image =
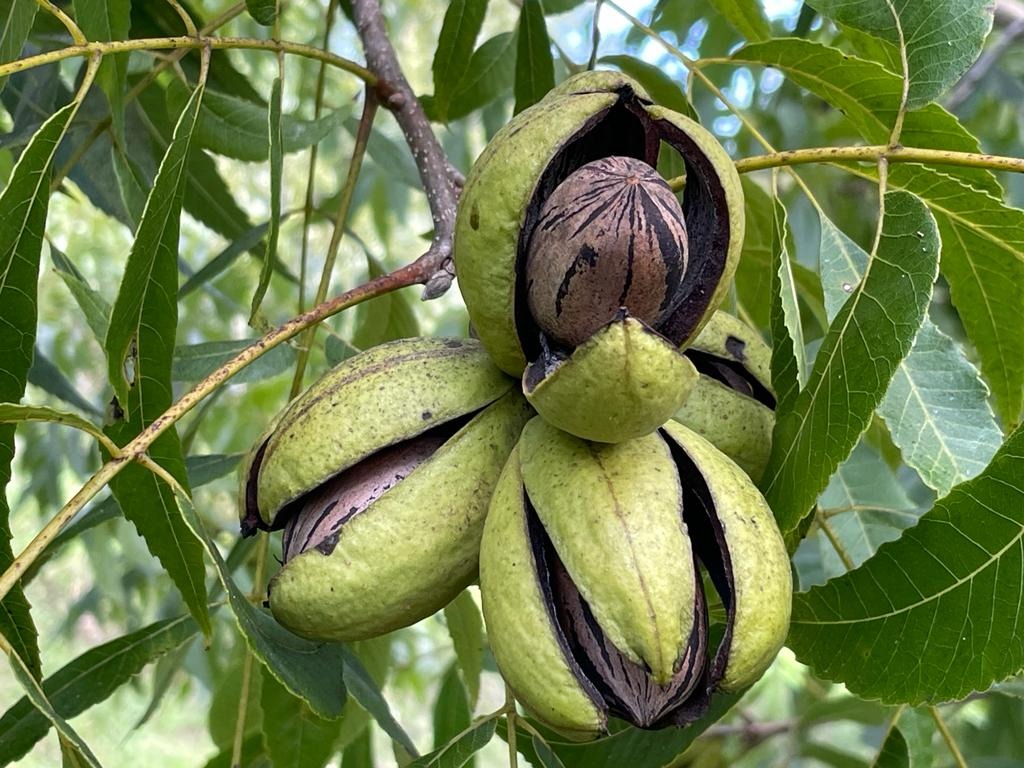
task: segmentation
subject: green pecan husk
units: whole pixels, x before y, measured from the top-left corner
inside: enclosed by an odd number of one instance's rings
[[[617,72],[587,72],[569,78],[534,106],[518,115],[493,138],[468,175],[456,222],[455,253],[459,284],[477,334],[499,366],[511,375],[522,376],[525,395],[542,416],[566,431],[591,440],[613,442],[646,434],[673,416],[695,383],[697,374],[680,350],[695,338],[723,298],[738,260],[743,238],[743,199],[739,178],[727,153],[710,133],[688,117],[656,105],[635,81]],[[584,342],[568,346],[543,331],[529,309],[525,261],[545,201],[579,168],[602,157],[636,158],[655,168],[659,152],[678,152],[686,165],[686,187],[681,204],[688,240],[684,272],[663,287],[672,293],[656,304],[668,309],[650,323],[623,309]],[[581,247],[580,257],[567,272],[566,281],[584,268],[589,251]]]
[[[499,669],[516,696],[539,720],[575,739],[593,738],[605,730],[609,714],[646,729],[688,724],[705,713],[714,692],[740,690],[761,677],[782,645],[788,629],[792,585],[788,555],[767,503],[740,468],[697,434],[672,421],[645,437],[610,445],[586,442],[533,418],[509,458],[493,496],[481,546],[480,584],[489,640]],[[724,608],[725,623],[716,634],[710,631],[709,600],[716,595]]]
[[[284,566],[269,585],[269,605],[275,617],[293,632],[310,638],[348,641],[376,636],[411,624],[439,610],[477,577],[479,544],[488,500],[507,457],[531,411],[512,381],[496,368],[477,340],[419,338],[383,344],[342,362],[291,403],[254,448],[243,475],[243,535],[284,528]]]

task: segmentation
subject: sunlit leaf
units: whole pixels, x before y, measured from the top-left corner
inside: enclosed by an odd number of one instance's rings
[[[987,401],[987,390],[973,364],[969,362],[953,341],[926,318],[911,350],[899,366],[879,410],[906,462],[917,470],[926,483],[943,495],[954,485],[977,474],[985,467],[1002,442],[1002,436]],[[827,309],[831,318],[838,312],[849,293],[860,281],[868,263],[868,254],[824,216],[821,221],[821,268]]]
[[[913,109],[937,98],[959,79],[977,58],[992,26],[994,4],[989,0],[944,0],[926,3],[909,1],[897,2],[890,0],[811,0],[810,5],[832,20],[868,33],[899,49],[901,28],[908,62],[910,84],[908,105]],[[893,16],[894,12],[899,17],[899,28]]]
[[[890,703],[921,703],[960,699],[1016,672],[1024,665],[1024,639],[1019,632],[1020,586],[1024,573],[1024,428],[1017,429],[981,475],[954,488],[897,541],[882,545],[876,555],[856,570],[795,597],[793,619],[788,645],[822,677],[844,682],[852,693]]]
[[[770,323],[773,340],[771,363],[771,380],[776,393],[778,413],[787,413],[792,410],[794,403],[807,376],[803,335],[792,270],[788,242],[788,230],[785,207],[776,197],[772,202],[774,212],[771,243],[771,266]]]
[[[765,15],[762,3],[757,0],[709,0],[710,4],[734,28],[749,41],[753,42],[768,39],[771,35],[771,31]]]
[[[885,219],[879,249],[862,281],[837,316],[818,353],[806,387],[799,393],[791,410],[780,413],[773,436],[773,450],[761,485],[783,532],[793,531],[808,513],[838,465],[849,455],[885,392],[899,362],[905,357],[924,318],[937,272],[939,244],[934,221],[919,199],[904,193],[888,193],[885,200]]]

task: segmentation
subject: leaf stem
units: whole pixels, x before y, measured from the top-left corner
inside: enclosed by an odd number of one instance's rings
[[[379,101],[373,88],[365,88],[364,105],[357,132],[347,175],[340,197],[332,235],[323,266],[319,284],[314,300],[314,304],[321,304],[326,296],[334,270],[337,255],[349,215],[352,201]],[[298,345],[298,355],[292,383],[290,397],[294,398],[301,391],[304,374],[310,352],[315,339],[316,326],[310,326],[303,335]]]
[[[56,6],[49,0],[35,0],[40,7],[53,16],[63,25],[70,35],[76,45],[84,45],[88,43],[87,39],[75,22],[62,10]]]
[[[949,729],[937,707],[933,706],[929,708],[929,712],[945,742],[952,756],[957,768],[967,768],[967,763],[955,739]]]
[[[146,50],[176,50],[208,47],[217,50],[236,49],[280,52],[318,60],[356,76],[371,86],[377,86],[378,77],[367,68],[351,60],[320,49],[314,46],[291,41],[249,38],[185,35],[110,41],[85,42],[0,64],[0,78],[36,67],[63,60],[97,53],[103,55]]]
[[[505,709],[505,713],[507,726],[507,741],[509,756],[509,768],[517,768],[518,764],[517,735],[516,729],[517,725],[517,715],[514,697],[510,688],[506,683],[505,690],[506,694]]]
[[[309,237],[314,207],[315,174],[320,143],[314,143],[310,150],[307,182],[304,202],[298,292],[298,312],[305,311],[305,288],[308,259]],[[314,119],[318,121],[322,114],[326,77],[326,64],[321,61],[318,68],[314,106]],[[324,26],[322,49],[327,50],[339,0],[329,0]]]
[[[846,569],[849,571],[855,570],[855,563],[848,553],[829,522],[816,508],[816,521]]]
[[[884,157],[891,163],[914,163],[978,168],[1019,173],[1024,173],[1024,159],[990,154],[900,146],[893,147],[886,145],[808,148],[776,152],[740,159],[735,164],[738,172],[742,174],[779,167],[814,163],[859,162],[875,162]],[[671,180],[671,184],[682,183],[682,177]]]

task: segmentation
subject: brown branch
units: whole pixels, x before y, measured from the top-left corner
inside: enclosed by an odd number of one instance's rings
[[[454,274],[452,258],[455,217],[458,195],[458,186],[447,157],[432,130],[419,101],[405,77],[387,33],[378,0],[352,0],[352,9],[358,33],[362,41],[368,68],[377,78],[376,86],[381,105],[393,113],[412,152],[427,198],[434,226],[433,240],[428,250],[416,263],[429,272],[423,294],[424,300],[440,296],[450,287]]]

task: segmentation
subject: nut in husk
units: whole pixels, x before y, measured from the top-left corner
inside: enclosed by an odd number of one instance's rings
[[[729,157],[711,134],[687,117],[653,104],[636,82],[617,72],[588,72],[568,79],[498,132],[472,168],[459,206],[455,243],[458,279],[475,331],[501,369],[523,378],[524,393],[539,413],[561,429],[593,441],[613,442],[647,434],[675,414],[697,379],[696,371],[679,350],[695,338],[723,297],[735,268],[743,236],[743,202],[739,179]],[[686,187],[681,203],[655,171],[661,151],[679,154],[686,167]]]
[[[586,442],[534,419],[527,424],[504,469],[493,496],[481,546],[480,583],[489,640],[501,673],[519,700],[540,720],[574,739],[592,738],[604,731],[610,715],[646,729],[688,724],[704,714],[714,692],[742,690],[761,676],[781,646],[788,630],[792,586],[788,555],[769,508],[744,471],[700,436],[673,421],[645,437],[610,445]],[[716,596],[724,609],[725,624],[713,632],[708,603]]]
[[[415,622],[439,610],[476,577],[479,544],[488,499],[506,459],[531,411],[512,381],[494,366],[478,341],[463,339],[408,339],[375,347],[341,363],[292,403],[253,450],[243,478],[244,510],[242,533],[283,529],[284,568],[271,581],[269,603],[275,618],[297,634],[310,638],[348,641],[379,635]]]
[[[771,451],[776,401],[770,382],[771,349],[755,330],[736,318],[722,311],[717,311],[696,339],[684,352],[701,374],[690,394],[673,418],[701,435],[733,460],[756,482],[761,478]]]

